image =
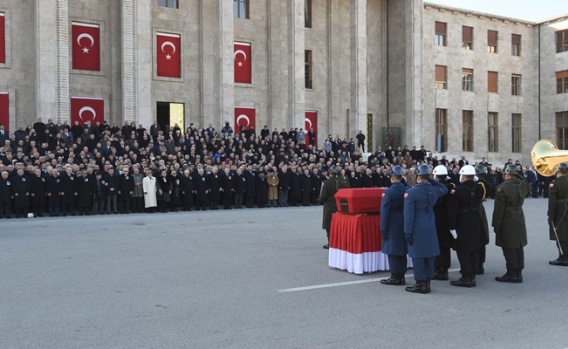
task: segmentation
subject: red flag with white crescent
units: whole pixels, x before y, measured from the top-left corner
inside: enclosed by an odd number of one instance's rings
[[[4,64],[6,63],[5,42],[5,14],[2,12],[0,12],[0,64]]]
[[[76,120],[82,125],[88,121],[90,121],[91,125],[96,125],[97,122],[103,123],[104,119],[104,100],[100,98],[71,97],[71,123],[73,126]]]
[[[251,43],[234,42],[234,82],[239,83],[252,84],[252,78]]]
[[[177,78],[181,78],[181,36],[177,34],[158,33],[156,37],[157,45],[156,44],[157,75],[161,77]]]
[[[310,145],[309,140],[309,133],[311,129],[315,135],[315,140],[313,145],[316,146],[317,144],[317,111],[306,111],[305,114],[305,129],[308,134],[306,136],[306,146]]]
[[[100,71],[100,29],[99,25],[80,23],[73,22],[72,25],[72,68],[76,70]]]
[[[4,125],[4,130],[9,131],[9,94],[6,92],[0,92],[0,124]],[[0,144],[1,147],[5,144]]]
[[[256,131],[256,125],[255,127],[256,119],[255,121],[256,112],[255,108],[235,107],[234,131],[239,133],[246,128],[246,130],[255,129]]]

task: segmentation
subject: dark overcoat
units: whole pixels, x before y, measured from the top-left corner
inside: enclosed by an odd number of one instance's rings
[[[380,210],[380,228],[383,240],[382,243],[382,252],[389,255],[404,256],[408,253],[407,246],[404,234],[404,194],[408,187],[399,182],[395,182],[383,193]]]
[[[507,180],[499,185],[496,190],[494,208],[492,220],[492,225],[496,234],[496,245],[505,248],[516,249],[527,245],[527,234],[523,209],[524,200],[529,191],[528,185],[524,179],[515,177]]]

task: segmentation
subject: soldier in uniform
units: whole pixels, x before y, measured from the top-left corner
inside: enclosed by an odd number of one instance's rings
[[[381,280],[380,283],[388,285],[405,285],[405,274],[407,270],[407,246],[404,233],[404,217],[403,213],[404,195],[407,187],[401,183],[403,172],[402,167],[397,165],[392,168],[390,180],[392,184],[382,195],[380,212],[381,212],[380,228],[382,236],[382,252],[388,255],[389,267],[391,274],[390,278]]]
[[[489,229],[486,212],[483,204],[488,196],[490,196],[494,189],[491,184],[486,181],[485,177],[487,173],[486,167],[482,164],[475,165],[475,172],[478,179],[477,184],[482,188],[483,192],[482,203],[479,208],[479,212],[482,222],[484,226],[485,238],[486,243],[480,248],[479,256],[480,262],[477,274],[479,275],[484,274],[484,264],[486,260],[486,246],[489,242],[490,238],[489,233]]]
[[[507,272],[501,277],[495,277],[496,281],[514,283],[519,283],[523,281],[522,276],[522,270],[524,267],[524,252],[523,247],[527,245],[527,234],[524,213],[522,207],[526,196],[529,192],[529,187],[525,180],[517,174],[516,165],[510,164],[505,167],[505,181],[498,186],[496,190],[494,209],[492,220],[492,225],[496,235],[496,245],[502,247],[503,252],[506,262]]]
[[[475,168],[470,165],[464,165],[460,171],[460,185],[450,191],[449,212],[449,229],[456,238],[454,245],[460,264],[462,277],[456,281],[451,281],[451,285],[463,287],[476,287],[475,275],[479,272],[479,258],[481,246],[484,246],[486,242],[483,222],[479,213],[480,208],[484,194],[484,188],[474,182],[475,172]]]
[[[337,212],[337,207],[336,202],[334,196],[340,188],[349,188],[348,182],[341,180],[337,177],[338,171],[336,166],[330,166],[330,178],[324,182],[321,190],[319,200],[323,205],[323,213],[322,228],[326,230],[328,243],[322,247],[325,249],[329,249],[329,242],[331,223],[333,213]]]
[[[440,255],[435,258],[435,272],[432,280],[448,280],[448,270],[451,265],[451,250],[453,239],[451,236],[449,226],[449,193],[455,186],[453,182],[447,180],[447,168],[443,165],[438,165],[433,169],[433,174],[439,182],[446,186],[448,193],[442,196],[438,201],[434,207],[434,211],[435,215],[437,236],[440,250]]]
[[[434,260],[440,253],[436,230],[434,213],[433,208],[440,198],[447,193],[447,189],[445,185],[430,177],[430,170],[428,165],[423,164],[418,167],[417,176],[417,182],[416,186],[407,190],[404,196],[404,232],[408,247],[409,254],[412,258],[413,262],[414,277],[416,281],[415,285],[405,289],[409,292],[426,294],[430,292],[430,281],[434,274]]]
[[[557,242],[559,253],[559,257],[555,260],[549,261],[549,265],[568,266],[568,260],[567,256],[568,250],[568,175],[568,163],[561,163],[556,174],[556,180],[549,185],[548,212],[548,218],[550,226],[550,239]],[[556,229],[556,233],[554,232],[554,228]]]

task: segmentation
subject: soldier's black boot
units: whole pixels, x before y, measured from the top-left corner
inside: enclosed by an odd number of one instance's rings
[[[381,284],[390,285],[397,285],[397,286],[406,284],[405,283],[404,274],[395,273],[391,273],[391,274],[390,278],[381,280],[380,281]]]
[[[416,283],[415,285],[410,287],[406,287],[406,291],[413,293],[417,293],[424,294],[430,293],[429,288],[428,290],[426,281],[416,281]]]
[[[474,288],[476,285],[476,275],[475,273],[471,275],[471,281]]]
[[[433,280],[441,280],[443,281],[448,280],[448,269],[446,268],[442,268],[437,270],[436,270],[432,279]]]
[[[516,274],[518,282],[521,283],[523,282],[522,270],[521,269],[517,269]]]
[[[549,261],[550,266],[551,265],[560,266],[568,266],[568,261],[565,256],[564,258],[563,256],[555,260]]]
[[[474,285],[472,281],[472,276],[469,274],[463,274],[461,278],[457,280],[451,281],[450,284],[454,286],[462,287],[466,287],[470,288],[475,286]]]
[[[485,265],[481,264],[480,263],[478,271],[474,274],[479,275],[483,275],[484,273],[484,266]]]
[[[519,280],[517,274],[515,270],[508,270],[503,276],[499,277],[495,277],[495,280],[499,282],[516,283],[522,282],[520,281]]]
[[[427,279],[426,284],[426,289],[429,294],[431,291],[430,282],[431,284],[431,279]]]

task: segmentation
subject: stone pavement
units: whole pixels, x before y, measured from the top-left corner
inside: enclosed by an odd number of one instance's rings
[[[321,207],[241,210],[83,217],[41,218],[0,221],[0,348],[388,348],[568,348],[568,335],[566,331],[568,268],[548,266],[548,260],[556,257],[555,245],[548,239],[546,220],[546,200],[528,198],[525,204],[529,235],[523,284],[500,284],[493,279],[505,271],[504,260],[492,237],[485,274],[477,278],[478,287],[471,289],[452,287],[449,282],[433,281],[431,295],[410,294],[401,287],[384,286],[376,281],[389,275],[385,272],[359,276],[327,267],[327,251],[320,248],[325,242],[325,233],[321,228]],[[486,205],[489,218],[494,204],[490,200]],[[460,268],[454,253],[452,268]],[[455,270],[449,278],[458,278]]]

